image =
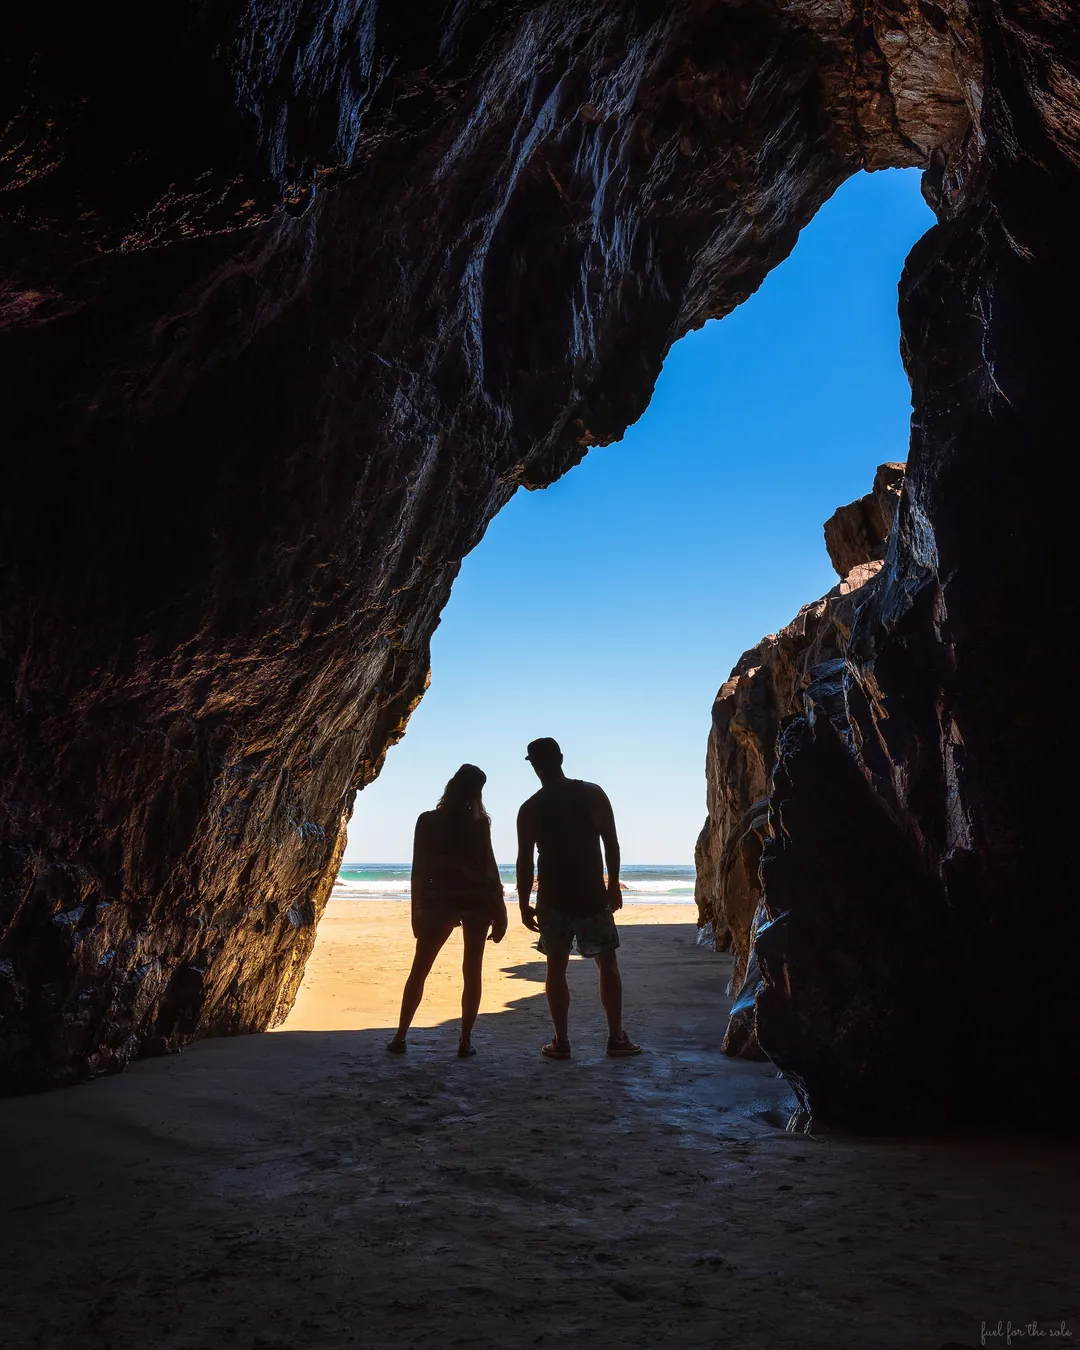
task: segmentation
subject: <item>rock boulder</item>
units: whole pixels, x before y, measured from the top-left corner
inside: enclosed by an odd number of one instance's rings
[[[839,577],[846,578],[856,567],[884,559],[886,543],[896,515],[904,474],[904,463],[889,462],[878,466],[871,492],[854,502],[839,508],[824,524],[825,545],[831,562]]]

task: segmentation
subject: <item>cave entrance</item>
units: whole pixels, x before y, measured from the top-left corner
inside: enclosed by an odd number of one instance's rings
[[[378,780],[359,795],[336,897],[364,903],[406,899],[413,823],[462,761],[484,767],[496,850],[511,901],[517,807],[536,787],[523,747],[537,735],[556,735],[564,748],[568,773],[604,784],[616,808],[630,904],[663,904],[650,922],[689,925],[694,922],[694,843],[704,815],[702,768],[712,697],[739,655],[836,583],[822,540],[822,523],[838,506],[867,493],[879,462],[906,459],[910,412],[909,387],[900,361],[896,287],[907,252],[933,222],[912,169],[852,177],[820,210],[789,257],[739,310],[683,338],[671,349],[647,412],[618,445],[592,450],[582,465],[543,492],[518,492],[464,563],[432,645],[432,685]],[[341,907],[331,904],[300,1003],[303,1022],[391,1025],[411,941],[399,910],[398,952],[381,948],[375,964],[395,966],[379,1022],[374,1009],[314,1013],[309,993],[332,946],[343,972],[352,965]],[[449,943],[434,971],[456,998],[458,943]],[[367,940],[385,945],[390,911],[371,909]],[[496,1001],[515,1007],[518,971]],[[432,1026],[443,1016],[440,1003],[427,1013]]]

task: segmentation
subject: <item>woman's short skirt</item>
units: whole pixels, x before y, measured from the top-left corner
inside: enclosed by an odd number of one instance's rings
[[[467,924],[488,926],[492,923],[494,916],[494,906],[491,900],[464,898],[459,900],[455,899],[430,899],[422,906],[419,917],[420,921],[425,928],[438,929],[448,927],[455,927]]]

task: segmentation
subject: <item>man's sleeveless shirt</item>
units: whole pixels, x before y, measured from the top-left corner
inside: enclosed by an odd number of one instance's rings
[[[600,837],[593,819],[590,786],[580,780],[566,780],[557,786],[544,787],[532,798],[536,806],[538,861],[538,904],[570,915],[581,916],[602,912],[608,905]]]

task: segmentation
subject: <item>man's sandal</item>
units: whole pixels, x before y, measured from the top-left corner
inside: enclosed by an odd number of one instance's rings
[[[386,1045],[387,1051],[393,1054],[404,1054],[407,1050],[406,1041],[395,1036]]]
[[[541,1055],[545,1058],[551,1060],[564,1061],[571,1059],[571,1052],[569,1048],[563,1049],[557,1047],[554,1040],[541,1048]]]
[[[629,1057],[638,1055],[642,1053],[642,1047],[631,1041],[627,1033],[623,1032],[620,1041],[613,1041],[609,1039],[606,1052],[609,1057]]]
[[[475,1047],[470,1044],[468,1045],[459,1044],[457,1055],[460,1058],[465,1058],[473,1056],[477,1054]]]

